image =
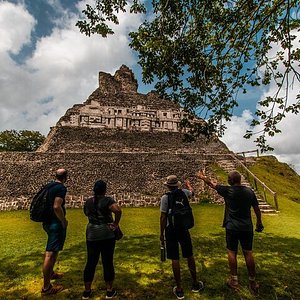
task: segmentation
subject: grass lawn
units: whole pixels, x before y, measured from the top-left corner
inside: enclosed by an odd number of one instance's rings
[[[115,257],[116,276],[115,285],[118,291],[118,299],[173,299],[172,290],[174,283],[172,275],[170,261],[160,262],[159,235],[159,208],[124,208],[121,226],[125,235],[123,239],[117,242]],[[257,266],[257,279],[261,284],[259,299],[300,299],[300,204],[290,201],[290,205],[282,204],[283,212],[276,216],[264,216],[265,233],[255,234],[254,248]],[[46,236],[39,223],[30,222],[28,211],[18,211],[0,213],[0,299],[39,299],[42,282],[41,268]],[[182,271],[183,285],[185,289],[185,299],[255,299],[247,290],[247,274],[244,262],[240,253],[239,258],[239,276],[243,288],[240,294],[236,295],[224,285],[224,280],[228,273],[227,261],[225,249],[224,232],[220,225],[222,221],[223,207],[210,204],[193,205],[196,226],[191,231],[193,239],[194,249],[199,278],[205,282],[206,289],[199,294],[193,294],[190,290],[190,280],[186,262],[182,260]],[[83,289],[82,274],[86,259],[85,242],[85,231],[86,219],[81,210],[74,209],[67,212],[69,223],[68,234],[64,250],[60,254],[57,266],[65,275],[61,282],[66,288],[63,292],[56,296],[47,297],[51,299],[80,299]],[[94,285],[96,292],[94,299],[104,299],[105,292],[101,266],[97,270]]]

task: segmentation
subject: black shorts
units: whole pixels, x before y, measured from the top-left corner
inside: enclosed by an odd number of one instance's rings
[[[47,223],[43,223],[43,229],[47,232],[48,236],[47,246],[46,247],[46,251],[53,252],[57,252],[62,250],[63,248],[66,237],[66,229],[62,227],[61,223],[57,221],[53,221],[55,222]]]
[[[187,230],[179,232],[176,232],[168,227],[166,229],[166,246],[167,258],[170,259],[175,260],[179,260],[179,244],[180,244],[182,253],[182,257],[186,258],[193,256],[192,243],[189,231]]]
[[[253,231],[238,231],[226,229],[226,239],[227,249],[236,252],[238,249],[238,243],[239,241],[243,250],[251,251],[252,250],[253,240]]]

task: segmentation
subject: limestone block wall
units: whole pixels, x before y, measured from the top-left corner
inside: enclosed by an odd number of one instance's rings
[[[122,206],[148,206],[158,205],[160,197],[166,190],[163,183],[167,175],[176,174],[182,180],[189,178],[194,186],[197,193],[203,191],[203,184],[195,178],[195,172],[207,164],[208,160],[198,154],[146,153],[15,153],[1,152],[0,157],[0,210],[27,209],[31,198],[42,185],[53,179],[53,174],[57,168],[64,167],[69,171],[69,178],[67,184],[68,191],[67,202],[67,207],[82,207],[83,201],[92,194],[92,190],[95,180],[102,179],[108,183],[108,194],[113,195]],[[196,194],[195,201],[199,201]]]
[[[229,153],[228,148],[222,142],[217,139],[213,139],[208,142],[204,137],[192,142],[183,142],[184,135],[180,133],[170,132],[136,132],[121,130],[102,130],[98,128],[54,127],[49,135],[51,137],[44,146],[40,148],[40,151],[47,152],[47,151],[54,152],[167,152],[172,154],[177,153],[197,153],[201,155],[205,153]]]

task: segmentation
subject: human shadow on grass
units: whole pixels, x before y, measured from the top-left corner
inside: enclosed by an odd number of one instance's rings
[[[238,266],[239,280],[243,288],[240,294],[236,296],[238,300],[239,296],[243,299],[265,299],[275,300],[300,299],[300,287],[298,283],[300,279],[300,253],[298,249],[300,249],[300,239],[292,238],[286,238],[266,233],[259,234],[255,233],[254,238],[254,245],[253,249],[256,263],[257,279],[260,284],[260,294],[256,297],[251,296],[247,289],[248,283],[248,275],[242,252],[240,248],[238,254]],[[224,284],[224,279],[229,272],[227,264],[227,259],[225,241],[225,233],[221,234],[212,235],[208,238],[198,238],[194,239],[194,246],[197,250],[196,257],[200,263],[204,277],[211,280],[207,282],[205,291],[209,299],[217,295],[214,290],[218,290],[219,295],[223,293],[224,299],[232,299],[228,293],[224,291],[224,287],[228,290]],[[220,256],[220,251],[224,253],[223,259]]]
[[[118,291],[118,299],[173,299],[172,290],[174,283],[170,261],[160,262],[159,239],[158,235],[131,235],[124,238],[116,243],[115,260],[116,277],[115,286]],[[300,299],[300,288],[297,284],[300,280],[299,263],[299,250],[300,240],[293,238],[283,238],[265,233],[261,235],[255,235],[254,249],[257,267],[257,278],[261,286],[259,295],[257,299],[279,300]],[[239,250],[239,277],[243,288],[240,294],[235,294],[225,286],[224,281],[228,271],[224,234],[222,233],[204,237],[196,233],[193,239],[194,250],[199,278],[205,282],[206,289],[199,294],[193,294],[190,290],[190,276],[185,259],[181,260],[183,285],[185,292],[186,299],[254,299],[247,290],[248,276],[241,252]],[[10,257],[0,260],[0,299],[39,299],[42,279],[41,268],[43,255],[42,251],[29,253],[15,257]],[[65,290],[58,296],[49,297],[52,299],[79,299],[83,290],[83,271],[86,260],[86,253],[85,242],[81,241],[68,246],[60,253],[58,267],[66,274],[60,282],[65,286]],[[100,262],[97,269],[93,287],[95,291],[95,299],[104,299],[105,291],[105,285],[102,278],[102,267]]]

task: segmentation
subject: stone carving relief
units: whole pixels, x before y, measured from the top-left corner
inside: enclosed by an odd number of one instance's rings
[[[140,105],[129,107],[103,106],[97,101],[91,101],[91,103],[81,107],[77,113],[72,115],[67,119],[61,120],[60,125],[63,126],[73,126],[80,127],[120,129],[126,130],[151,131],[161,131],[180,132],[180,126],[179,126],[181,119],[185,117],[186,113],[181,109],[158,110],[150,109],[144,106]]]

